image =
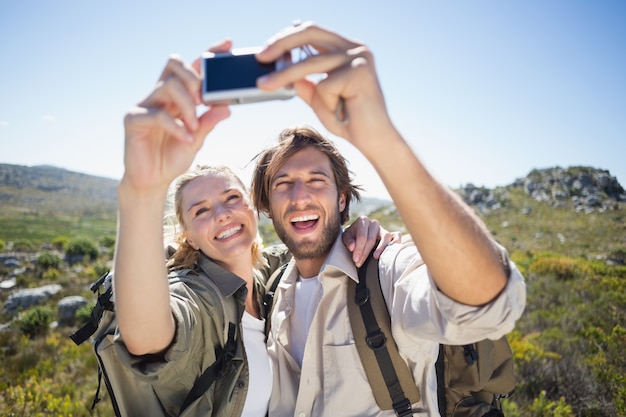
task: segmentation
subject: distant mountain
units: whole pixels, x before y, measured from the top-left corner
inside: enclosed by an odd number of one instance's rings
[[[0,206],[4,213],[19,211],[39,211],[57,213],[85,214],[111,210],[115,211],[117,206],[117,180],[74,172],[48,165],[28,166],[0,164]],[[556,167],[532,171],[524,177],[518,179],[512,184],[492,189],[468,184],[456,190],[466,202],[482,211],[496,209],[501,206],[507,188],[523,188],[527,194],[535,200],[544,202],[554,207],[562,207],[570,202],[576,210],[588,212],[609,210],[617,203],[626,202],[626,193],[615,177],[611,176],[609,171],[591,167],[578,166],[566,168]],[[381,207],[392,205],[390,200],[364,197],[361,202],[352,204],[353,214],[367,214]]]
[[[7,217],[13,213],[22,213],[82,215],[95,215],[105,213],[115,213],[117,205],[116,180],[78,173],[47,165],[27,167],[18,165],[0,164],[0,207],[3,217]]]

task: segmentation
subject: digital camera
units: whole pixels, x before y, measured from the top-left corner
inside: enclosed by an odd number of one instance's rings
[[[254,56],[261,48],[239,48],[226,53],[217,53],[205,52],[202,57],[202,98],[205,105],[224,104],[241,104],[280,99],[289,99],[295,95],[295,91],[291,88],[283,88],[269,92],[260,90],[256,86],[256,80],[260,77],[271,72],[282,69],[289,65],[291,61],[290,54],[271,63],[260,63]]]

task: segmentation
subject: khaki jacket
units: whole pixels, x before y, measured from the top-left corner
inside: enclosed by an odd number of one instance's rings
[[[274,382],[270,404],[270,417],[351,416],[395,416],[393,410],[382,412],[375,401],[356,348],[347,308],[347,280],[359,280],[350,254],[343,244],[339,236],[320,271],[317,293],[311,302],[317,305],[308,334],[301,369],[291,354],[289,340],[292,326],[290,317],[294,307],[295,283],[299,275],[292,260],[277,287],[271,318],[271,331],[268,341],[268,349],[274,368]],[[420,390],[421,400],[412,406],[416,416],[438,416],[436,374],[434,365],[438,355],[439,343],[452,344],[465,344],[488,338],[497,339],[512,330],[525,305],[525,286],[523,278],[512,263],[508,285],[495,300],[485,306],[474,307],[461,304],[451,299],[437,289],[415,245],[411,242],[391,245],[384,251],[378,263],[382,290],[390,313],[393,335],[401,355],[406,359]]]
[[[240,416],[248,389],[248,369],[241,334],[241,318],[245,305],[246,290],[245,281],[220,267],[203,255],[196,270],[179,271],[170,275],[170,303],[177,327],[174,341],[163,355],[132,356],[126,349],[123,338],[117,330],[107,335],[95,346],[115,396],[112,401],[121,416],[178,416],[180,407],[197,378],[216,360],[216,347],[224,344],[229,320],[238,326],[239,334],[236,353],[222,377],[215,382],[206,393],[188,407],[182,415],[186,417],[199,416]]]

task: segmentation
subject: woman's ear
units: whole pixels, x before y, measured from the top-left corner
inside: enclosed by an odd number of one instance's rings
[[[184,240],[189,246],[195,250],[199,250],[199,246],[198,246],[194,243],[192,239],[187,236],[186,236]]]

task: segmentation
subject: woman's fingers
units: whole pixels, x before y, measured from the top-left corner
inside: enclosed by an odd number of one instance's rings
[[[192,67],[188,65],[177,55],[171,55],[163,71],[155,88],[150,95],[139,104],[140,107],[159,109],[167,111],[175,118],[180,118],[190,132],[194,132],[198,127],[198,121],[196,115],[196,107],[200,102],[200,94],[201,80],[199,75]]]
[[[226,105],[217,105],[209,107],[211,108],[199,117],[199,129],[195,132],[195,136],[200,137],[204,137],[221,121],[229,117],[231,113],[230,108]]]
[[[173,77],[178,78],[187,91],[189,95],[193,98],[196,105],[200,104],[200,93],[201,79],[199,70],[196,70],[193,66],[188,64],[178,55],[171,55],[159,79],[162,82]]]
[[[159,129],[166,133],[181,141],[189,142],[193,142],[194,138],[181,121],[174,117],[168,112],[162,109],[141,107],[137,107],[128,112],[124,120],[125,126],[127,133],[135,133]]]

